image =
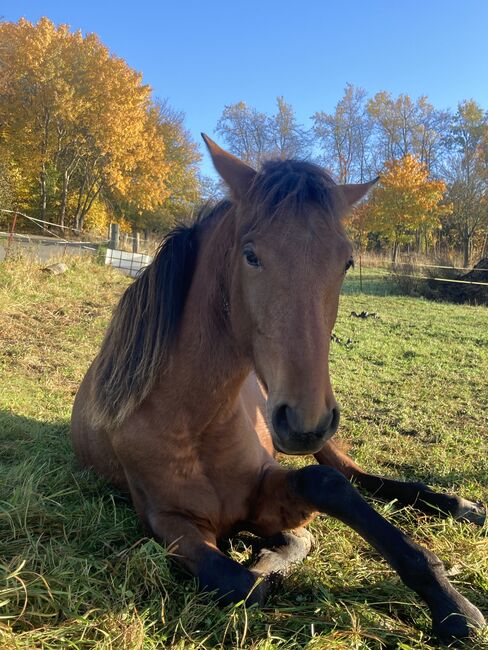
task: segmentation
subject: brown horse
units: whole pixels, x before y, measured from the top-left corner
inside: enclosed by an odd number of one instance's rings
[[[374,183],[339,186],[316,165],[289,160],[268,162],[257,172],[204,137],[216,168],[230,189],[231,197],[203,215],[193,226],[177,228],[165,240],[155,259],[123,294],[99,352],[80,388],[73,408],[72,439],[79,460],[130,493],[137,512],[154,537],[173,548],[204,589],[215,592],[222,603],[237,601],[261,602],[267,592],[269,574],[280,573],[309,550],[311,540],[302,527],[318,513],[327,513],[351,526],[375,548],[431,609],[434,632],[444,640],[469,636],[472,626],[483,626],[483,614],[451,586],[438,557],[414,543],[369,506],[347,479],[378,495],[423,509],[481,522],[484,514],[479,506],[458,497],[438,494],[419,483],[402,483],[366,474],[331,439],[338,427],[339,411],[331,386],[328,369],[329,344],[344,275],[352,262],[352,250],[339,219]],[[244,529],[266,538],[274,538],[274,550],[264,554],[251,571],[220,552],[216,541]],[[295,471],[281,467],[275,459],[275,449],[286,454],[314,454],[319,463]]]

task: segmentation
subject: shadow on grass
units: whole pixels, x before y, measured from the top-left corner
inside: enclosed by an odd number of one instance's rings
[[[453,470],[441,475],[429,471],[424,467],[420,467],[404,462],[388,461],[388,469],[394,472],[389,471],[387,478],[393,478],[404,477],[398,480],[413,481],[420,481],[429,485],[433,488],[444,488],[461,496],[470,499],[469,494],[464,494],[465,489],[463,485],[470,482],[477,483],[482,479],[479,471],[474,468],[468,469],[461,467],[457,470]]]
[[[107,497],[116,502],[130,505],[130,496],[116,488],[90,470],[80,467],[73,452],[70,437],[70,424],[68,420],[54,421],[45,421],[16,414],[4,409],[0,409],[0,457],[2,458],[1,473],[11,472],[14,476],[14,484],[33,479],[35,474],[49,492],[53,485],[63,482],[67,491],[71,488],[81,495],[89,497],[95,495]],[[8,499],[8,494],[2,497]]]

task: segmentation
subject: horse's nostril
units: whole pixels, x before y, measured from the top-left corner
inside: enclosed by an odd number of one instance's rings
[[[332,409],[332,417],[329,429],[332,433],[336,432],[339,426],[340,416],[340,411],[338,407],[336,407]]]
[[[281,406],[275,408],[272,417],[274,430],[278,433],[287,434],[290,430],[287,416],[287,412],[288,408],[286,404],[282,404]]]

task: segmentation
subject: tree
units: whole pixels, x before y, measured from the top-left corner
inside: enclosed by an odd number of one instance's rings
[[[408,153],[403,159],[387,162],[378,184],[373,190],[370,201],[371,228],[385,238],[392,246],[392,258],[395,262],[400,245],[413,243],[420,232],[426,241],[431,233],[440,227],[440,218],[450,212],[450,206],[441,203],[446,189],[445,183],[440,180],[429,180],[427,166]]]
[[[349,236],[356,250],[361,255],[367,247],[369,235],[374,226],[371,206],[371,202],[363,201],[355,206],[344,218],[344,225]]]
[[[277,158],[305,158],[309,156],[310,150],[310,139],[305,129],[298,123],[292,106],[285,101],[283,97],[277,97],[277,112],[270,116],[242,102],[226,106],[216,126],[216,132],[222,136],[228,149],[237,156],[257,169],[266,159]]]
[[[449,155],[444,168],[445,176],[449,183],[449,198],[454,208],[446,225],[454,233],[463,250],[463,265],[467,266],[470,260],[473,244],[478,234],[484,234],[484,240],[488,235],[488,119],[481,107],[473,100],[461,102],[453,119],[448,138]]]
[[[318,112],[313,115],[313,131],[321,150],[323,162],[336,176],[340,183],[346,183],[354,181],[364,182],[369,174],[368,153],[368,146],[371,134],[372,123],[366,109],[366,92],[361,88],[355,88],[352,84],[347,84],[342,98],[337,104],[333,113]]]
[[[158,173],[159,163],[155,159],[153,176],[148,174],[150,159],[146,159],[143,168],[133,170],[130,190],[122,193],[115,191],[110,195],[110,202],[115,211],[123,221],[132,224],[133,228],[163,232],[167,231],[174,226],[176,221],[192,211],[193,206],[200,201],[200,186],[196,166],[201,157],[195,143],[191,141],[189,136],[183,125],[184,115],[170,107],[167,101],[160,101],[155,103],[152,109],[152,128],[155,133],[149,133],[148,138],[149,145],[154,142],[164,142],[164,157],[169,166],[164,184],[166,193],[162,201],[160,196],[158,202],[151,202],[150,197],[154,196],[153,185],[157,185],[161,182]]]
[[[193,186],[197,187],[195,164],[197,153],[179,119],[152,101],[150,87],[143,84],[141,75],[130,68],[123,60],[112,55],[94,33],[83,37],[80,32],[72,33],[67,26],[57,26],[44,17],[36,25],[22,19],[17,23],[0,23],[0,86],[5,90],[0,96],[1,149],[7,153],[32,187],[37,183],[35,198],[27,209],[62,225],[67,221],[78,229],[82,229],[89,211],[98,203],[105,202],[109,207],[125,205],[129,216],[158,209],[178,190],[186,192],[193,176]]]
[[[385,161],[399,159],[409,154],[414,156],[431,170],[435,168],[443,151],[444,139],[449,117],[448,112],[436,110],[424,95],[414,101],[409,95],[401,94],[395,99],[387,92],[383,91],[378,93],[368,102],[367,109],[373,123],[373,156],[378,171]]]
[[[228,149],[242,160],[255,168],[259,167],[263,160],[269,155],[270,147],[270,126],[268,117],[265,113],[259,112],[242,101],[235,104],[226,106],[217,123],[216,132],[222,136]]]
[[[294,158],[295,159],[304,159],[310,156],[310,138],[307,132],[297,121],[293,107],[284,100],[283,96],[276,99],[277,107],[277,112],[270,118],[269,123],[270,155],[282,159]]]

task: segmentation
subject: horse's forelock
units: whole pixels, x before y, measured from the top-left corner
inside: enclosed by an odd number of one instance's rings
[[[327,212],[331,219],[335,219],[339,212],[337,201],[337,193],[333,191],[336,183],[328,173],[313,163],[291,160],[281,161],[277,160],[264,163],[262,169],[256,176],[248,194],[247,198],[264,222],[267,217],[271,218],[288,212],[293,215],[301,214],[312,204],[321,207]]]

